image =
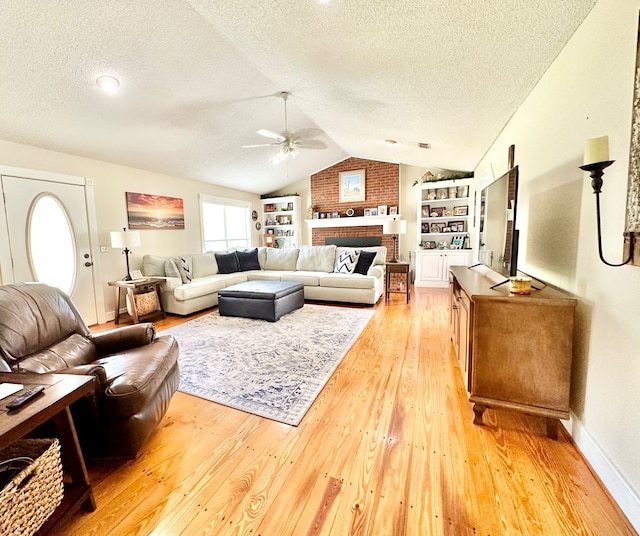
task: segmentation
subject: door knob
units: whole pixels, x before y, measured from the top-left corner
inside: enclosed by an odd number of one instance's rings
[[[90,255],[87,253],[85,253],[83,257],[86,259],[90,258]]]
[[[87,267],[91,267],[93,264],[94,263],[88,261],[84,263],[84,266]]]

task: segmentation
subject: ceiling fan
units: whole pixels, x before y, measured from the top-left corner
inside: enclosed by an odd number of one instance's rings
[[[279,147],[279,151],[274,157],[270,159],[271,163],[276,164],[289,157],[296,158],[298,154],[298,149],[326,149],[326,144],[322,141],[314,138],[323,133],[321,130],[316,128],[308,128],[300,129],[294,132],[289,131],[288,125],[287,106],[287,100],[292,95],[284,90],[276,95],[283,99],[284,107],[284,130],[280,133],[276,133],[270,130],[264,129],[257,130],[257,134],[273,140],[269,143],[242,146],[243,148],[266,147],[270,146]]]

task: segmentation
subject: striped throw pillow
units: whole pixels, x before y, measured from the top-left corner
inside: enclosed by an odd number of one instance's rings
[[[353,273],[359,257],[359,251],[352,249],[346,249],[341,252],[337,257],[335,266],[334,273],[345,273],[349,274]]]

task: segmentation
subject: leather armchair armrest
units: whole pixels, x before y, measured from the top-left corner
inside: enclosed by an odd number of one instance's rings
[[[143,323],[117,328],[112,330],[91,335],[91,339],[95,345],[97,353],[100,357],[110,355],[115,353],[142,346],[152,343],[156,337],[156,332],[153,323]]]
[[[80,365],[59,371],[59,372],[64,374],[85,375],[94,377],[94,392],[99,395],[104,391],[106,384],[106,374],[104,369],[101,365],[93,363]]]

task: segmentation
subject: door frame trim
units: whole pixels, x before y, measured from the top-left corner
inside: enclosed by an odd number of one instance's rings
[[[87,218],[89,233],[89,241],[93,265],[92,270],[94,300],[96,305],[96,317],[99,324],[107,321],[105,309],[104,293],[102,289],[102,272],[101,268],[97,218],[95,206],[94,179],[90,178],[68,175],[37,170],[0,165],[0,177],[5,176],[82,186],[84,190],[85,203],[87,211]],[[0,204],[0,283],[5,284],[13,282],[13,268],[11,264],[11,255],[9,244],[8,224],[4,201],[4,191],[3,185],[0,180],[0,192],[3,196],[3,200]],[[12,280],[5,282],[5,278]]]

